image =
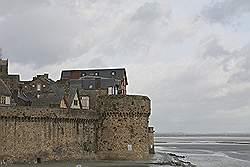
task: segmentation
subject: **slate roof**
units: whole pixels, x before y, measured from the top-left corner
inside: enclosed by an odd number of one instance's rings
[[[40,97],[38,98],[33,98],[32,103],[33,106],[52,106],[57,105],[59,106],[62,99],[63,99],[64,95],[64,89],[62,88],[57,88],[53,91],[52,91],[40,94]]]
[[[75,88],[87,90],[96,90],[100,88],[103,89],[107,89],[109,87],[114,87],[116,84],[116,80],[113,78],[105,78],[95,77],[91,78],[89,77],[85,77],[77,80],[70,80],[70,86],[71,88]],[[90,87],[91,86],[93,87]]]
[[[19,93],[18,96],[18,98],[26,102],[30,102],[32,100],[24,93]]]
[[[0,95],[7,96],[11,96],[11,93],[9,89],[6,85],[2,79],[0,79]]]
[[[77,88],[70,88],[69,97],[65,100],[67,100],[67,104],[68,106],[66,107],[70,108],[72,103],[73,103],[74,99],[74,98],[76,94],[76,92],[79,97],[78,90]]]
[[[117,68],[115,69],[99,69],[81,70],[66,70],[62,71],[61,76],[61,80],[70,79],[79,79],[84,76],[98,76],[106,78],[113,78],[119,80],[123,80],[124,76],[125,78],[126,83],[128,86],[128,82],[125,68]]]

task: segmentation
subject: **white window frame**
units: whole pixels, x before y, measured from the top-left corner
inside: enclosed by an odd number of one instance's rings
[[[128,151],[133,151],[133,145],[132,144],[128,144]]]
[[[82,108],[83,109],[89,109],[89,97],[87,96],[83,96],[82,98],[81,96]]]
[[[73,104],[74,106],[78,106],[79,104],[78,100],[73,100]],[[75,102],[76,102],[76,103],[75,104]]]
[[[113,95],[114,94],[114,90],[113,87],[108,87],[108,95]]]
[[[6,98],[7,97],[3,96],[1,98],[1,104],[6,104]]]
[[[37,84],[37,91],[41,91],[41,84]]]

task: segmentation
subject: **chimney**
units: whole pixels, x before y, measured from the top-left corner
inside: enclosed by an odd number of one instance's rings
[[[44,76],[44,77],[48,79],[49,78],[49,74],[45,73]]]
[[[0,59],[2,59],[2,48],[0,48]]]

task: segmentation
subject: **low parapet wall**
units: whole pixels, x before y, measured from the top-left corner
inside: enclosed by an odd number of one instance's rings
[[[98,99],[98,106],[97,110],[102,114],[115,113],[126,114],[134,114],[138,113],[142,114],[146,114],[149,116],[151,112],[151,102],[149,98],[145,96],[133,95],[127,95],[125,96],[121,95],[117,95],[111,96],[113,95],[109,96],[100,96]]]
[[[85,111],[75,110],[71,111],[59,109],[24,107],[0,107],[0,161],[20,162],[31,161],[65,160],[88,159],[96,159],[95,154],[97,146],[96,139],[96,130],[97,122],[99,118],[96,112],[87,110]]]
[[[61,119],[59,118],[70,119],[79,119],[77,120],[84,119],[93,120],[98,119],[98,116],[96,112],[92,110],[72,110],[56,108],[49,108],[29,107],[0,107],[0,117],[10,117],[29,118],[27,117],[36,118],[56,118]]]

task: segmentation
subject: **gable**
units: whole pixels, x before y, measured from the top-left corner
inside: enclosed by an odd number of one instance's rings
[[[67,107],[64,97],[60,102],[60,108],[66,109]]]
[[[78,95],[78,93],[76,92],[72,101],[71,102],[71,108],[74,109],[80,109],[81,108],[80,105],[80,101]]]

